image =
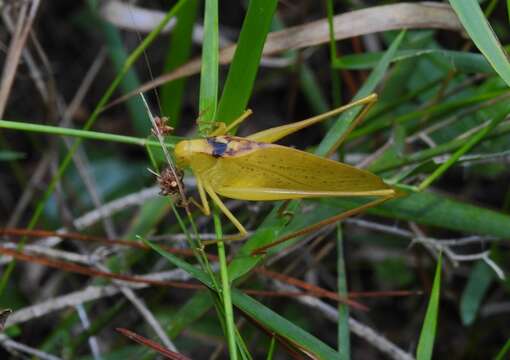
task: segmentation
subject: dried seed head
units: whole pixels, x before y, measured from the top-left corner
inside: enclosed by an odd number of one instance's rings
[[[179,194],[179,183],[182,184],[183,172],[178,169],[175,169],[175,173],[169,168],[163,169],[158,177],[158,183],[160,187],[160,195],[172,195]]]
[[[169,125],[168,124],[168,117],[156,117],[154,118],[157,129],[152,129],[152,133],[157,137],[158,133],[165,136],[170,134],[173,132],[174,128]]]

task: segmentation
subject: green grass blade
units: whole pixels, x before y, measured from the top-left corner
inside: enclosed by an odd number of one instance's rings
[[[273,360],[274,356],[274,352],[276,347],[276,340],[275,336],[272,336],[271,339],[269,348],[267,357],[265,358],[268,360]]]
[[[465,139],[465,144],[458,149],[449,159],[440,166],[428,177],[418,186],[418,190],[424,190],[429,186],[443,174],[460,159],[460,157],[466,153],[470,150],[476,145],[485,137],[500,123],[505,120],[508,113],[508,109],[504,108],[502,114],[499,114],[492,119],[488,125],[475,133],[467,139]]]
[[[189,0],[176,15],[177,23],[172,32],[171,41],[167,54],[164,67],[164,72],[168,73],[182,65],[188,60],[191,54],[193,29],[197,14],[198,6],[198,0]],[[177,127],[180,117],[183,101],[183,96],[187,78],[183,78],[164,84],[161,88],[161,102],[163,114],[169,118],[170,123],[173,127]]]
[[[217,105],[218,91],[219,57],[218,10],[218,0],[209,0],[205,2],[204,17],[204,35],[202,52],[201,75],[200,79],[199,116],[199,130],[202,135],[209,133],[212,127],[212,123],[215,119]]]
[[[238,117],[244,112],[251,94],[258,69],[266,37],[269,31],[273,15],[278,1],[276,0],[251,0],[249,4],[238,41],[238,43],[228,74],[223,90],[218,109],[217,119],[228,124]]]
[[[431,159],[436,156],[445,154],[452,151],[455,151],[465,144],[464,139],[460,138],[448,142],[444,144],[440,144],[435,147],[416,152],[407,156],[406,158],[402,158],[394,157],[388,161],[384,161],[380,163],[376,161],[368,167],[369,170],[375,172],[383,172],[401,167],[401,166],[426,161]],[[502,123],[497,129],[493,130],[491,134],[483,139],[481,141],[488,141],[504,135],[510,133],[510,126],[506,126]]]
[[[489,287],[492,283],[494,279],[494,271],[483,261],[478,261],[471,271],[468,281],[462,295],[460,305],[460,313],[463,324],[467,326],[472,324],[475,320],[478,311],[483,299],[486,294]]]
[[[424,321],[421,332],[416,355],[417,360],[428,360],[432,358],[433,349],[436,332],[438,318],[440,294],[441,272],[442,258],[440,254],[437,262],[433,285]]]
[[[0,161],[11,161],[16,160],[23,159],[27,156],[24,153],[15,151],[7,150],[1,150],[0,153]],[[1,124],[0,126],[1,128]]]
[[[124,63],[126,62],[128,55],[124,47],[123,41],[120,32],[115,26],[104,20],[95,12],[95,20],[92,24],[97,25],[101,30],[106,43],[109,57],[116,71],[120,72]],[[133,128],[137,135],[144,136],[150,131],[150,122],[147,121],[147,113],[142,101],[139,96],[128,99],[126,103],[127,108],[131,116]],[[134,69],[129,69],[120,83],[120,88],[125,95],[140,86],[140,81]],[[88,3],[90,8],[96,11],[95,0],[89,0]]]
[[[368,209],[367,213],[400,220],[415,221],[420,224],[457,231],[464,233],[484,235],[506,238],[510,238],[510,215],[456,200],[447,196],[430,192],[422,192],[420,193],[412,193],[405,197],[385,203],[376,208]],[[321,202],[330,207],[332,213],[338,213],[343,209],[359,206],[363,201],[352,199],[325,199]]]
[[[209,291],[201,291],[194,294],[188,302],[183,306],[179,308],[179,310],[172,319],[171,323],[167,331],[171,338],[175,338],[190,324],[204,315],[211,307],[213,300]]]
[[[504,356],[509,352],[510,352],[510,337],[498,353],[494,359],[495,360],[502,360],[506,358],[508,358]]]
[[[495,73],[493,68],[481,54],[471,53],[456,51],[437,49],[408,49],[397,51],[391,61],[398,62],[418,57],[436,57],[448,64],[457,71],[463,73],[480,73],[491,74]],[[378,62],[384,54],[383,52],[373,52],[370,53],[346,55],[338,59],[334,64],[337,68],[351,70],[363,70],[373,68]]]
[[[493,31],[476,0],[450,0],[450,3],[470,37],[483,55],[487,58],[488,61],[509,87],[510,85],[510,64],[507,56],[499,41]]]
[[[331,92],[332,102],[335,107],[340,106],[342,96],[341,95],[341,84],[339,74],[335,69],[333,65],[335,61],[338,58],[336,44],[334,33],[335,35],[333,16],[334,18],[334,7],[333,0],[327,0],[326,5],[328,25],[329,35],[329,49],[330,65],[331,87]]]
[[[95,123],[106,104],[120,84],[125,76],[138,58],[142,55],[147,47],[151,44],[166,25],[175,15],[175,14],[187,0],[179,0],[167,13],[163,19],[147,36],[142,42],[131,54],[126,60],[122,68],[105,92],[97,104],[94,110],[84,125],[83,130],[89,130]],[[43,213],[44,207],[69,166],[74,155],[81,144],[81,140],[77,139],[71,147],[59,166],[56,173],[51,180],[41,199],[38,203],[28,224],[27,229],[31,230],[35,227]],[[2,275],[0,282],[0,295],[3,293],[16,262],[12,260]],[[19,244],[19,248],[22,248],[26,240],[25,237]]]
[[[154,140],[123,135],[69,128],[31,123],[14,121],[0,120],[0,128],[10,129],[28,132],[44,133],[54,135],[74,137],[81,139],[95,140],[100,141],[115,142],[133,145],[144,146],[159,147],[161,146],[159,142]],[[165,143],[169,148],[173,148],[175,144],[182,138],[173,136],[168,136]]]
[[[351,358],[350,343],[350,337],[349,318],[350,314],[348,305],[343,303],[339,302],[338,307],[338,345],[339,359],[344,360],[348,360]],[[345,264],[344,241],[343,232],[340,224],[339,223],[337,234],[337,257],[338,295],[342,298],[348,298],[347,273]]]
[[[233,303],[240,309],[268,329],[296,344],[300,347],[324,359],[336,358],[338,355],[334,350],[316,338],[255,300],[236,289],[232,288],[231,294]],[[198,268],[165,251],[157,245],[148,241],[144,240],[144,243],[149,246],[176,266],[184,270],[208,287],[214,289],[213,284],[207,274]]]
[[[222,291],[220,297],[222,300],[226,326],[227,340],[230,358],[236,360],[238,357],[236,346],[236,334],[235,336],[236,329],[232,305],[231,294],[231,284],[228,275],[228,266],[226,257],[225,246],[223,239],[223,235],[220,218],[217,207],[215,205],[213,212],[213,217],[217,244],[220,267],[220,274]]]
[[[210,0],[205,2],[204,29],[204,40],[202,54],[202,63],[200,85],[200,92],[199,107],[200,111],[199,130],[201,134],[207,134],[211,131],[216,114],[218,90],[219,62],[218,0]],[[223,310],[219,315],[224,324],[224,329],[227,341],[230,358],[236,360],[238,356],[236,341],[236,329],[235,325],[230,291],[231,291],[224,245],[220,219],[216,208],[214,210],[213,216],[218,247],[220,262],[221,289],[218,293],[221,304],[219,307]]]
[[[317,358],[322,359],[337,359],[339,354],[318,339],[262,304],[249,296],[234,288],[232,294],[232,298],[233,302],[239,309],[271,331],[288,340],[292,343],[297,345],[301,348],[312,354]]]
[[[369,77],[362,87],[355,96],[353,100],[360,99],[367,96],[372,93],[383,78],[388,68],[393,57],[405,35],[405,31],[402,31],[395,39],[390,46],[381,60],[371,73]],[[362,107],[357,107],[343,113],[338,119],[321,142],[316,151],[316,154],[323,156],[328,153],[330,149],[335,148],[345,132],[360,111]]]
[[[299,76],[302,92],[314,113],[318,114],[326,112],[329,108],[321,89],[319,83],[311,69],[307,64],[301,64],[299,71]]]
[[[507,90],[496,89],[488,92],[477,94],[460,99],[457,99],[437,104],[423,109],[419,109],[393,118],[382,118],[380,122],[373,121],[353,131],[349,137],[349,139],[354,139],[364,135],[367,135],[379,130],[389,127],[396,123],[401,124],[407,123],[420,118],[429,117],[431,120],[437,117],[443,117],[455,112],[465,107],[478,105],[477,106],[482,107],[489,103],[491,100],[504,100],[502,95],[510,93]],[[500,99],[496,98],[501,97]]]
[[[150,247],[162,256],[168,260],[174,265],[182,269],[209,288],[216,291],[214,284],[208,275],[203,271],[195,266],[192,265],[176,256],[172,254],[167,252],[157,245],[144,239],[143,240],[145,244]]]

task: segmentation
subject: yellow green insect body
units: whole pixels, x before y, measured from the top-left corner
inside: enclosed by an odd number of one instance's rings
[[[371,173],[351,166],[288,147],[267,143],[252,141],[245,138],[230,136],[219,136],[202,139],[181,141],[176,147],[175,153],[178,167],[190,166],[196,177],[201,179],[204,186],[209,187],[216,193],[222,196],[234,199],[256,201],[335,196],[373,196],[387,195],[391,188],[378,177]]]
[[[207,216],[210,212],[206,193],[236,227],[242,236],[246,235],[246,230],[222,202],[218,195],[232,199],[258,201],[337,196],[374,196],[381,197],[385,200],[395,196],[396,192],[392,187],[384,183],[381,178],[367,171],[348,165],[288,147],[272,144],[289,134],[323,120],[355,105],[370,104],[375,100],[375,94],[353,103],[307,120],[262,131],[246,137],[240,137],[225,135],[229,130],[243,121],[245,117],[239,119],[227,128],[223,127],[213,136],[202,139],[185,140],[178,143],[175,148],[175,158],[179,168],[190,167],[196,179],[203,210]]]

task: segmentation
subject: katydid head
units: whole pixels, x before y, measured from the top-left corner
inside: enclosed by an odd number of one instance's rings
[[[190,166],[192,162],[197,164],[197,159],[203,155],[214,155],[217,149],[211,143],[210,138],[206,139],[201,139],[183,140],[176,144],[174,151],[177,167],[182,169]],[[201,163],[207,162],[206,160],[202,159]]]
[[[184,140],[177,143],[174,149],[174,154],[176,162],[177,167],[182,169],[189,166],[193,153],[192,148],[192,141],[188,140]]]

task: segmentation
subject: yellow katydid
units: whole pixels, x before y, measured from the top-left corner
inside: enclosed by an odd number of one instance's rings
[[[250,112],[246,113],[227,127],[223,124],[206,138],[180,141],[176,144],[174,154],[178,168],[190,167],[195,177],[201,202],[201,208],[205,215],[210,215],[208,196],[240,232],[238,238],[244,238],[247,233],[246,229],[224,204],[220,196],[233,199],[259,201],[297,199],[301,198],[374,196],[378,199],[356,208],[335,216],[320,223],[294,233],[294,237],[360,212],[365,209],[397,196],[397,191],[376,175],[361,169],[302,151],[273,143],[290,134],[336,115],[355,106],[364,105],[363,109],[340,141],[338,145],[364,116],[377,99],[377,95],[373,94],[364,98],[315,117],[290,124],[272,128],[244,137],[226,135],[247,118]],[[291,238],[287,235],[284,240]]]

